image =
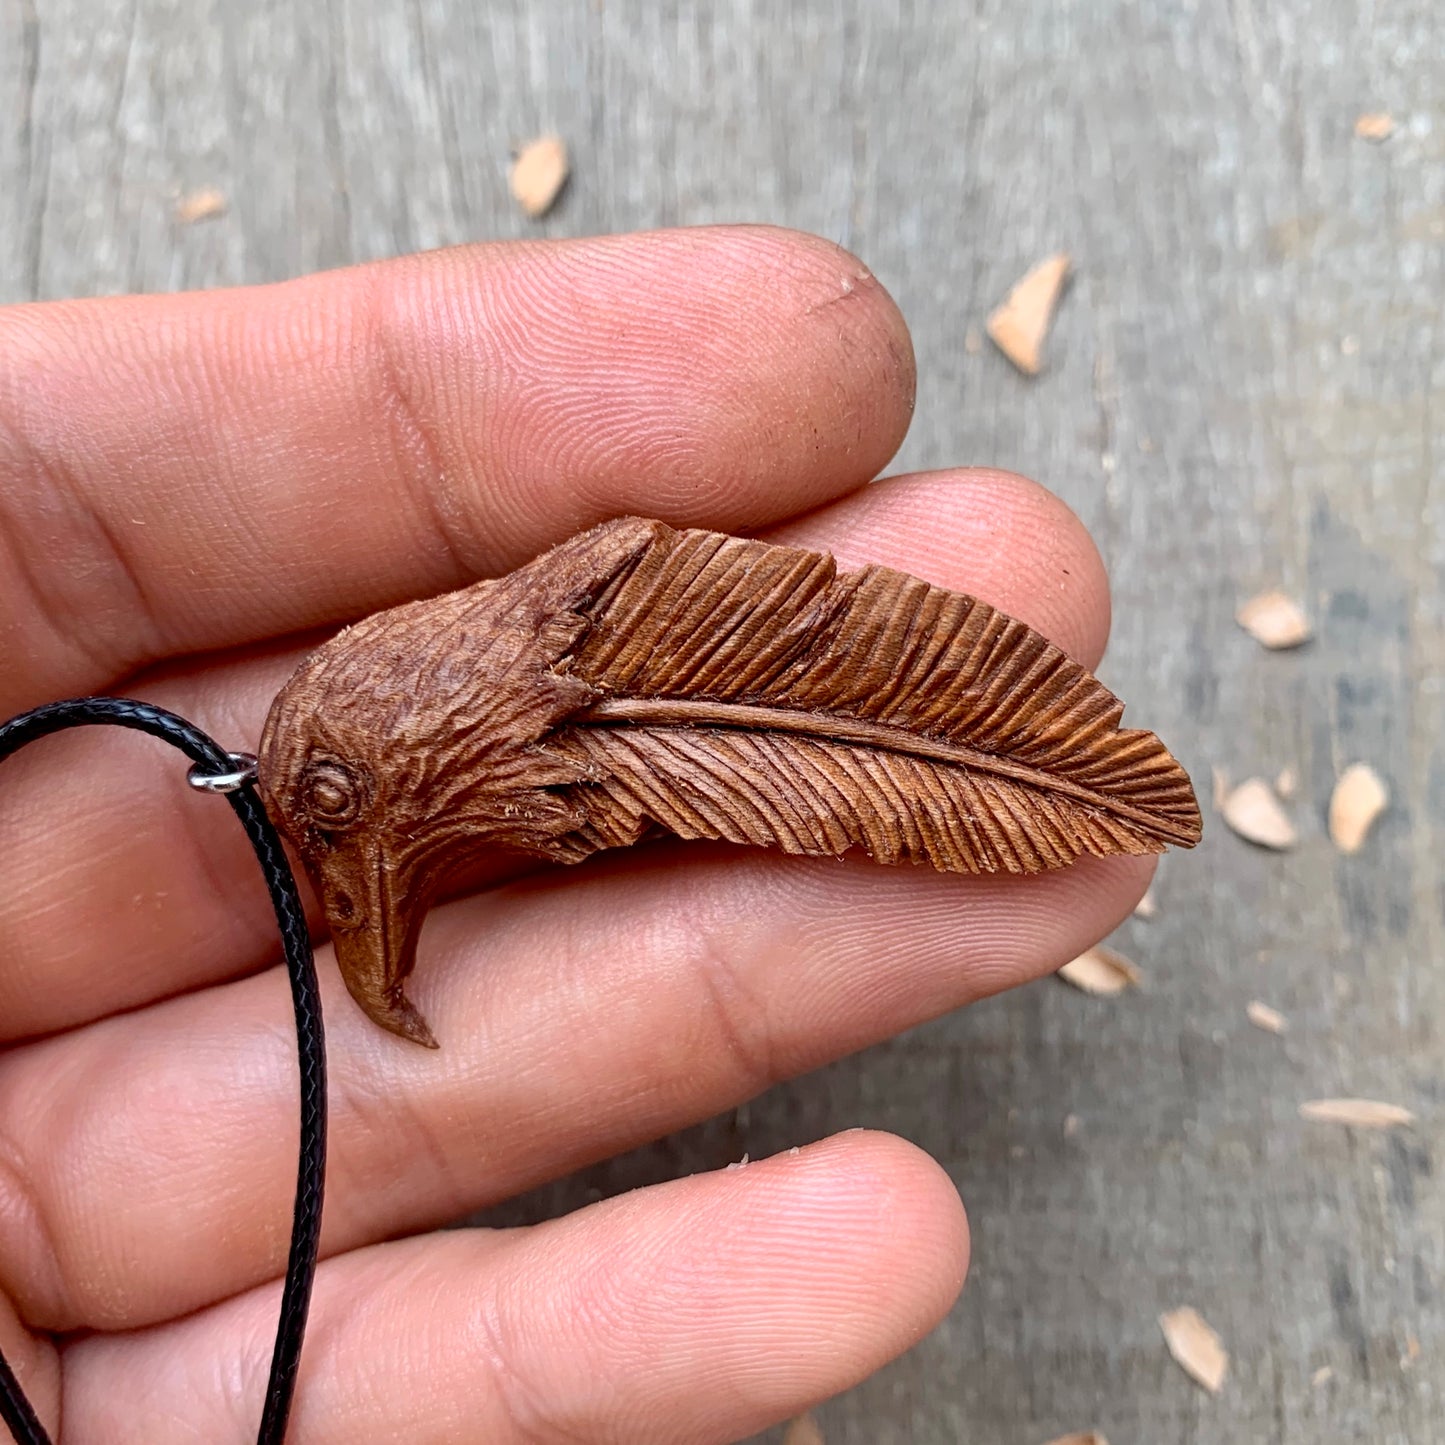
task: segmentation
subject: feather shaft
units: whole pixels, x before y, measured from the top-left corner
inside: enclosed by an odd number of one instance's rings
[[[606,698],[571,718],[573,726],[644,726],[678,728],[716,727],[796,734],[952,764],[1006,778],[1051,793],[1060,794],[1133,823],[1164,842],[1189,847],[1196,841],[1197,829],[1165,817],[1157,811],[1138,808],[1121,799],[1010,758],[892,726],[832,714],[818,715],[788,709],[687,699]]]

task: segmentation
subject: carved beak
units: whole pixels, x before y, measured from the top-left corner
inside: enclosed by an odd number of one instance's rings
[[[332,935],[338,965],[351,996],[375,1022],[395,1034],[431,1048],[439,1047],[430,1027],[403,992],[403,983],[414,967],[416,946],[427,899],[418,897],[405,868],[399,869],[381,844],[363,835],[352,839],[325,856],[313,873]]]

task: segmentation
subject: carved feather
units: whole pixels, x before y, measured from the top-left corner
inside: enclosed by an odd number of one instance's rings
[[[948,871],[1034,872],[1067,864],[1078,856],[1152,853],[1198,841],[1200,816],[1187,775],[1152,733],[1119,729],[1123,705],[1088,673],[1035,631],[976,600],[877,566],[841,575],[827,555],[650,523],[653,537],[636,561],[583,611],[591,626],[560,666],[600,697],[545,742],[548,753],[575,761],[587,780],[570,791],[589,821],[574,837],[579,852],[631,843],[653,826],[686,838],[720,838],[807,854],[836,854],[857,846],[882,863],[923,862]]]
[[[1088,855],[1141,854],[1198,841],[1201,817],[1187,775],[1152,733],[1119,728],[1123,705],[1086,671],[1034,631],[981,602],[882,567],[841,574],[828,555],[626,518],[577,537],[507,577],[370,618],[319,648],[277,698],[262,742],[261,777],[272,812],[300,849],[321,895],[351,991],[379,1023],[426,1043],[432,1037],[403,994],[422,913],[462,855],[491,845],[569,862],[658,833],[772,846],[794,854],[836,855],[857,847],[882,863],[923,862],[948,871],[1040,872]]]

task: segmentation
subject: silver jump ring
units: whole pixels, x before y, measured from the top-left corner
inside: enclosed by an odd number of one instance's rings
[[[258,761],[256,755],[246,752],[231,752],[226,755],[234,766],[232,770],[221,773],[205,773],[201,764],[195,764],[188,770],[187,781],[191,787],[202,792],[224,795],[235,792],[255,781],[258,775]]]

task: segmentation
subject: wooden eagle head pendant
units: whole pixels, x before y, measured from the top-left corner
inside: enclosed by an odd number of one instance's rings
[[[1152,733],[1119,728],[1123,705],[1084,669],[1034,631],[979,601],[881,567],[840,574],[831,556],[627,517],[584,532],[507,576],[378,614],[339,633],[304,662],[272,704],[259,753],[259,785],[273,818],[299,851],[324,909],[341,971],[355,1000],[381,1026],[430,1047],[436,1040],[404,992],[424,914],[450,874],[479,850],[508,850],[568,864],[653,834],[773,846],[793,854],[836,855],[857,847],[881,863],[918,863],[953,872],[1041,872],[1087,855],[1142,854],[1197,842],[1202,820],[1188,776]]]

